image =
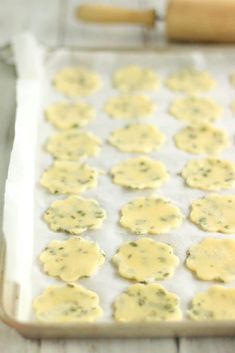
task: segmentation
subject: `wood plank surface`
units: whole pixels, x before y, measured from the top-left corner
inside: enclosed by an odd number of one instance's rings
[[[178,352],[181,353],[234,353],[235,351],[235,339],[233,338],[226,338],[216,337],[214,338],[181,338],[179,342],[179,348]]]

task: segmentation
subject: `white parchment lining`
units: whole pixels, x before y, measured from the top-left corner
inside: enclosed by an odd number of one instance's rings
[[[196,292],[206,290],[212,283],[197,280],[184,266],[187,249],[193,244],[208,236],[212,235],[217,238],[235,238],[234,235],[211,234],[201,231],[187,219],[192,201],[208,193],[186,187],[179,174],[186,162],[197,157],[176,149],[172,137],[184,124],[171,117],[167,112],[170,101],[180,95],[169,91],[162,84],[159,90],[147,95],[155,101],[158,109],[152,118],[139,120],[140,122],[154,124],[162,130],[167,137],[167,143],[158,151],[149,155],[165,163],[172,178],[158,190],[150,191],[127,191],[112,183],[108,171],[113,165],[134,155],[120,152],[108,144],[106,140],[112,130],[125,125],[125,121],[111,120],[103,111],[104,102],[109,97],[118,93],[112,88],[111,79],[114,70],[127,64],[137,64],[155,69],[163,82],[168,74],[186,66],[192,66],[208,70],[217,79],[217,88],[204,96],[213,98],[224,107],[223,117],[215,125],[226,129],[230,139],[231,146],[221,154],[221,158],[229,159],[235,162],[234,147],[235,119],[230,109],[231,101],[235,99],[235,91],[229,83],[228,77],[235,69],[235,51],[227,49],[223,52],[213,50],[165,52],[107,52],[71,51],[60,49],[53,52],[40,48],[33,37],[27,33],[16,37],[13,43],[16,64],[19,78],[17,85],[17,111],[14,144],[11,157],[5,195],[4,230],[7,243],[7,258],[6,273],[8,279],[20,284],[20,288],[17,319],[27,321],[34,319],[32,311],[32,300],[44,290],[47,286],[61,282],[44,274],[38,261],[38,256],[45,246],[53,239],[67,239],[67,235],[51,232],[42,219],[42,215],[53,200],[61,197],[49,195],[38,183],[41,174],[52,162],[52,158],[43,148],[47,139],[55,130],[44,118],[43,111],[50,103],[69,100],[54,90],[50,83],[53,76],[58,69],[68,66],[85,66],[96,71],[102,76],[103,89],[92,97],[80,99],[95,105],[98,117],[85,129],[95,132],[103,141],[103,146],[99,156],[89,159],[88,163],[106,171],[107,175],[101,175],[96,189],[83,194],[84,197],[96,198],[108,213],[108,218],[100,230],[86,232],[83,236],[97,242],[105,252],[107,259],[105,264],[95,276],[80,281],[81,284],[98,293],[104,312],[103,321],[112,320],[112,304],[116,296],[131,284],[130,281],[120,278],[110,260],[117,248],[125,241],[139,238],[119,226],[119,209],[127,202],[139,196],[155,194],[169,198],[179,207],[185,216],[182,226],[168,234],[153,236],[155,240],[165,242],[172,245],[181,263],[172,279],[158,282],[181,297],[181,306],[185,316],[188,304]],[[234,193],[234,189],[220,193],[225,194]],[[234,286],[233,282],[228,286]]]

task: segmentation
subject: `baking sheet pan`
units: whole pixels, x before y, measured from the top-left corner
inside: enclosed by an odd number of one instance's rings
[[[136,64],[156,70],[162,82],[172,72],[184,67],[194,67],[207,70],[216,78],[217,86],[213,91],[202,96],[211,97],[224,107],[223,117],[215,125],[226,129],[229,135],[231,146],[221,154],[221,158],[235,160],[234,153],[235,120],[229,105],[235,97],[235,91],[229,83],[229,76],[235,69],[235,50],[188,50],[108,52],[98,51],[71,51],[64,49],[48,50],[39,46],[31,35],[19,35],[13,42],[15,61],[18,73],[17,94],[17,110],[14,142],[6,185],[4,219],[5,262],[2,284],[2,315],[5,320],[25,335],[33,337],[64,336],[151,336],[201,334],[235,334],[235,322],[193,322],[187,319],[187,309],[194,294],[206,289],[214,283],[197,280],[184,266],[187,251],[190,246],[211,235],[216,238],[231,238],[235,239],[235,235],[227,235],[203,232],[187,219],[192,201],[205,195],[205,192],[186,187],[179,174],[186,162],[197,157],[183,152],[175,147],[172,136],[185,125],[168,115],[169,103],[174,99],[183,95],[171,92],[162,85],[158,91],[147,95],[157,104],[157,110],[153,117],[139,122],[154,124],[167,136],[167,141],[161,149],[149,155],[165,164],[172,178],[158,190],[136,191],[124,190],[120,186],[113,184],[108,172],[113,165],[134,155],[121,152],[109,145],[106,140],[110,133],[117,128],[125,125],[124,121],[111,119],[102,111],[106,99],[118,93],[112,86],[111,79],[113,71],[128,64]],[[52,162],[52,158],[44,149],[47,138],[56,131],[44,118],[44,108],[56,101],[69,101],[64,96],[54,90],[51,85],[51,80],[56,71],[65,66],[84,66],[98,72],[102,76],[103,89],[90,97],[82,99],[94,105],[97,111],[97,118],[85,129],[93,132],[103,140],[102,150],[99,156],[89,159],[87,163],[107,172],[100,176],[97,188],[82,195],[97,199],[109,215],[101,229],[84,233],[84,238],[96,241],[106,253],[106,262],[96,275],[78,282],[84,286],[98,293],[104,316],[94,324],[64,325],[43,325],[36,322],[32,310],[32,300],[51,284],[58,284],[62,282],[44,274],[38,260],[39,254],[52,239],[67,239],[67,235],[51,232],[42,219],[42,215],[53,200],[64,197],[50,195],[38,184],[42,173]],[[110,260],[122,242],[139,238],[118,225],[119,211],[125,203],[139,196],[154,194],[169,198],[179,207],[185,216],[183,225],[167,234],[152,236],[156,240],[171,244],[180,260],[180,264],[172,278],[159,282],[169,290],[179,295],[185,320],[176,323],[132,324],[116,324],[112,317],[112,304],[116,296],[131,285],[130,281],[120,278]],[[226,194],[234,193],[234,189],[220,193]],[[225,286],[233,287],[234,283]]]

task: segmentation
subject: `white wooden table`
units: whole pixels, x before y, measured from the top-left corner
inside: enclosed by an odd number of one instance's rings
[[[1,0],[0,13],[0,46],[6,44],[12,35],[23,30],[31,30],[41,42],[49,46],[93,47],[122,46],[131,47],[161,45],[164,41],[163,37],[156,38],[156,30],[149,30],[138,28],[120,27],[116,26],[108,29],[76,23],[73,17],[74,6],[78,4],[80,0]],[[76,353],[114,353],[118,352],[129,353],[190,353],[235,353],[235,338],[188,338],[176,339],[172,338],[164,339],[132,339],[124,340],[120,339],[78,340],[26,340],[4,324],[0,324],[0,353]],[[13,137],[14,112],[15,74],[14,67],[6,65],[3,61],[0,61],[0,105],[1,109],[0,122],[0,212],[2,207],[3,192],[10,150]],[[157,5],[163,8],[165,0],[132,0],[132,4],[140,8]],[[114,3],[124,5],[126,0],[118,0]]]

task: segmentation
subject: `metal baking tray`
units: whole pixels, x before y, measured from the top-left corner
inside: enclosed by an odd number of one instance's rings
[[[55,131],[45,119],[43,112],[46,106],[52,102],[67,99],[51,88],[51,78],[58,69],[65,66],[84,65],[100,73],[104,81],[103,90],[86,100],[97,108],[97,118],[88,128],[104,140],[101,155],[87,162],[107,172],[114,164],[133,155],[117,151],[105,142],[110,132],[126,123],[108,118],[103,111],[103,106],[107,97],[117,94],[111,83],[111,75],[116,68],[133,63],[152,68],[158,73],[162,82],[167,78],[168,74],[186,66],[192,66],[209,70],[218,82],[216,89],[205,96],[214,98],[224,109],[224,117],[215,125],[226,128],[231,141],[231,147],[221,154],[221,158],[234,160],[234,147],[235,124],[230,105],[235,95],[235,91],[229,82],[229,76],[235,69],[235,48],[207,48],[206,46],[194,48],[170,48],[166,50],[112,51],[102,50],[96,51],[59,49],[51,50],[40,47],[32,36],[22,35],[16,38],[13,44],[18,75],[17,90],[17,107],[15,129],[15,135],[6,184],[4,213],[3,236],[1,240],[1,274],[0,283],[1,319],[26,337],[143,337],[205,335],[233,335],[235,331],[235,321],[202,322],[190,321],[187,317],[187,309],[194,294],[206,289],[214,283],[197,280],[184,266],[186,252],[190,245],[198,242],[209,234],[200,230],[187,219],[190,205],[193,200],[203,196],[204,192],[187,188],[178,174],[187,161],[198,156],[193,156],[176,149],[172,137],[183,125],[168,114],[169,103],[175,98],[181,96],[166,89],[163,83],[158,91],[148,94],[157,104],[156,114],[145,122],[156,124],[167,136],[167,143],[160,149],[150,155],[164,162],[171,176],[169,182],[155,191],[126,191],[112,182],[108,173],[100,177],[98,188],[84,194],[84,196],[97,198],[108,213],[108,219],[100,230],[88,232],[84,237],[97,241],[107,256],[106,263],[95,276],[78,282],[84,286],[98,293],[105,314],[103,318],[95,323],[65,324],[48,324],[37,322],[32,311],[32,300],[42,292],[48,285],[62,282],[52,278],[42,272],[38,259],[41,250],[53,239],[67,239],[64,234],[51,232],[42,220],[41,216],[43,212],[57,196],[50,195],[40,187],[38,182],[43,170],[52,163],[52,158],[43,148],[47,138]],[[180,259],[180,265],[173,277],[159,282],[169,290],[180,295],[184,320],[175,322],[137,323],[118,323],[112,319],[112,302],[117,295],[131,284],[130,281],[120,278],[110,260],[121,243],[138,238],[118,225],[120,207],[130,200],[142,195],[154,194],[170,198],[183,212],[185,218],[182,226],[168,234],[154,236],[154,239],[171,244]],[[213,237],[222,238],[226,237],[235,238],[235,234],[228,236],[214,233]],[[233,189],[223,193],[235,193]]]

